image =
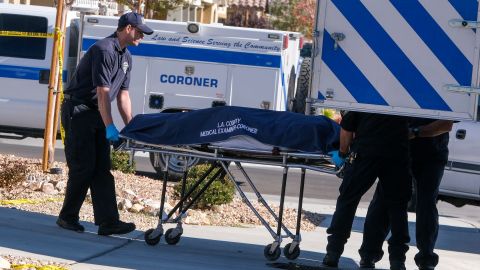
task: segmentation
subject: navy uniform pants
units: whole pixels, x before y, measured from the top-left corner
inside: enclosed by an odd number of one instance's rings
[[[413,162],[411,167],[416,189],[416,244],[419,251],[415,257],[415,261],[418,266],[431,266],[435,267],[438,263],[439,257],[434,251],[434,247],[437,239],[439,226],[438,219],[438,211],[436,205],[440,183],[444,173],[445,161],[437,160],[439,161],[432,160],[425,162]],[[382,190],[377,188],[372,201],[369,207],[364,227],[363,243],[359,251],[360,255],[365,258],[381,258],[383,254],[382,247],[383,242],[388,234],[390,228],[389,221],[385,216],[385,210],[383,200]]]
[[[330,226],[327,230],[328,235],[327,253],[337,256],[340,256],[343,252],[345,244],[350,236],[352,225],[357,207],[361,198],[375,182],[378,177],[379,181],[378,185],[384,193],[385,197],[382,203],[386,210],[386,216],[392,225],[392,237],[390,240],[390,255],[391,261],[405,261],[405,255],[408,249],[409,236],[408,229],[407,204],[411,195],[411,179],[408,158],[402,159],[396,158],[374,157],[362,157],[359,153],[352,164],[347,164],[343,181],[340,187],[340,192]]]
[[[97,225],[104,223],[113,223],[119,220],[119,216],[117,207],[114,178],[110,171],[111,166],[110,151],[110,147],[106,138],[105,127],[98,109],[88,107],[82,104],[77,104],[69,100],[65,100],[61,109],[61,118],[65,133],[65,154],[69,171],[66,192],[63,206],[58,217],[70,222],[78,221],[80,209],[85,199],[88,189],[90,188],[94,213],[95,223]]]

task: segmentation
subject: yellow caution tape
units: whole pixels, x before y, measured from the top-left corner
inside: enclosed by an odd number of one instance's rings
[[[64,47],[63,49],[64,38],[63,33],[60,28],[57,27],[53,30],[58,34],[59,44],[57,54],[58,52],[59,78],[60,78],[58,87],[57,92],[57,94],[61,94],[60,95],[59,103],[62,104],[64,98],[63,87],[63,61]],[[62,143],[65,144],[65,131],[63,125],[60,120],[60,132]]]
[[[4,200],[0,200],[0,205],[13,205],[32,204],[38,204],[48,202],[56,202],[64,200],[61,198],[48,198],[46,199],[22,199]]]
[[[59,27],[55,27],[54,29],[54,33],[59,35],[59,38],[62,37],[63,33]]]
[[[8,31],[0,30],[0,36],[20,37],[40,38],[53,38],[55,34],[54,33],[50,33],[32,32],[28,32],[12,31]]]
[[[68,270],[67,268],[51,265],[39,266],[31,264],[25,264],[21,265],[13,265],[12,264],[11,269],[20,270],[27,269],[46,270]]]

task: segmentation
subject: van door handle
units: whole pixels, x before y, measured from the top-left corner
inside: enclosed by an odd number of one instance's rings
[[[456,134],[456,138],[461,140],[465,139],[466,135],[466,130],[464,129],[460,129],[458,130],[457,130]]]

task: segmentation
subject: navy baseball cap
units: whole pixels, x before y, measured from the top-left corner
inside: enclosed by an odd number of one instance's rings
[[[130,24],[131,25],[141,30],[144,34],[151,35],[154,31],[146,25],[143,16],[137,13],[133,12],[128,12],[130,13],[126,13],[121,16],[118,22],[118,27],[124,27]]]

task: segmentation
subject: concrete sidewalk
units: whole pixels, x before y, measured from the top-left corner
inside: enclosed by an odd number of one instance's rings
[[[184,226],[184,235],[177,246],[169,246],[162,240],[157,246],[149,246],[143,242],[143,232],[137,231],[122,237],[104,237],[96,235],[96,227],[92,224],[85,224],[87,232],[82,234],[61,229],[55,225],[56,217],[13,209],[0,208],[0,255],[14,255],[66,263],[70,269],[209,269],[324,269],[320,265],[325,252],[326,238],[326,228],[329,224],[334,207],[321,201],[305,199],[304,210],[325,214],[326,218],[316,232],[302,232],[301,256],[291,264],[283,255],[277,262],[268,262],[263,256],[263,248],[273,240],[263,227],[245,228],[202,226]],[[441,224],[437,246],[437,251],[440,256],[440,263],[437,269],[451,269],[468,270],[477,269],[480,264],[480,232],[476,224],[448,217],[440,217]],[[361,243],[365,208],[360,208],[354,223],[352,236],[347,245],[340,264],[340,269],[357,269],[359,258],[357,251]],[[407,255],[407,269],[416,269],[413,259],[416,251],[414,240],[412,238],[411,248]],[[388,269],[388,255],[377,264],[377,269]],[[414,215],[410,215],[411,235],[414,235]],[[288,198],[287,206],[296,206],[296,198]],[[166,229],[175,225],[169,223]],[[284,240],[283,246],[291,240]]]

